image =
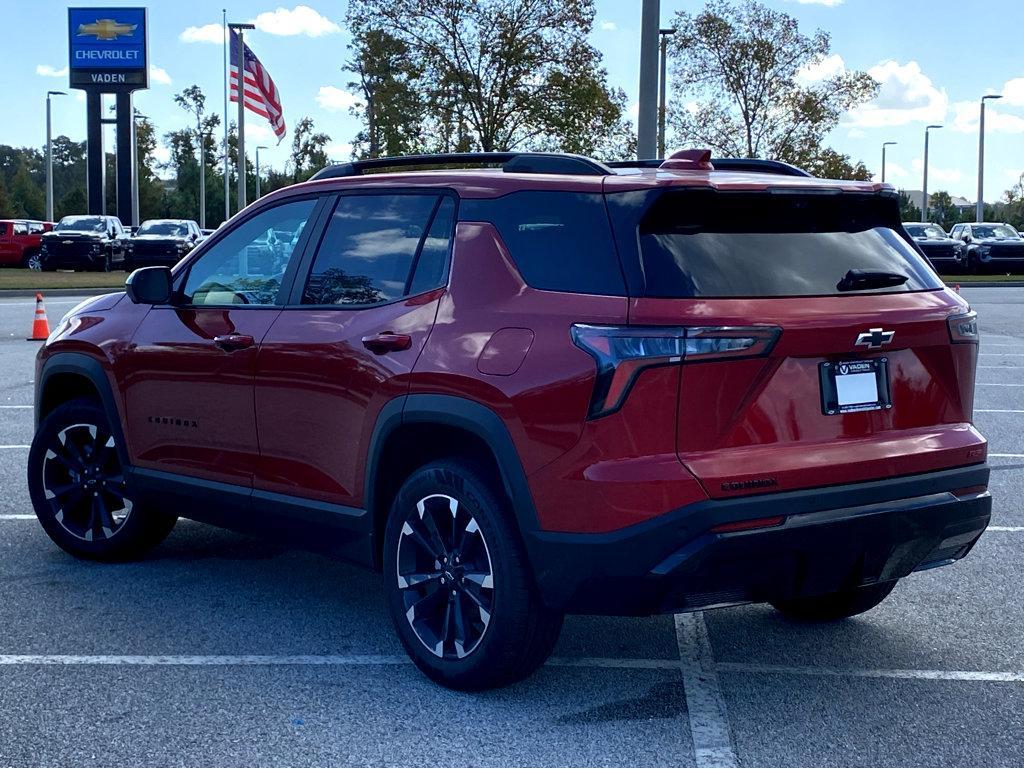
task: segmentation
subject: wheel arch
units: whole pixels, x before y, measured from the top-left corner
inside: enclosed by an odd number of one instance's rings
[[[56,407],[75,398],[86,397],[94,398],[104,410],[116,442],[122,464],[126,467],[130,465],[121,416],[109,378],[103,365],[99,360],[83,353],[64,352],[55,354],[44,362],[36,386],[35,409],[35,425],[37,429],[41,421]]]
[[[371,438],[366,465],[364,500],[373,522],[373,558],[379,567],[383,529],[391,503],[401,482],[412,471],[435,459],[454,456],[472,457],[495,481],[515,516],[517,527],[524,536],[538,528],[536,513],[524,470],[513,441],[502,419],[489,407],[462,397],[436,394],[414,394],[391,400],[381,411]],[[423,440],[429,436],[430,445]]]

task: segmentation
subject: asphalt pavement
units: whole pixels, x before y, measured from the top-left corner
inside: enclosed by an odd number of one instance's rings
[[[1024,288],[966,288],[962,292],[979,312],[982,336],[975,421],[991,442],[993,525],[969,557],[953,566],[912,575],[878,608],[857,618],[825,626],[790,622],[763,605],[643,619],[570,617],[551,663],[519,685],[480,694],[457,694],[432,685],[407,662],[384,612],[379,577],[346,565],[184,520],[144,561],[112,566],[75,561],[49,542],[32,515],[23,473],[32,430],[33,360],[39,344],[26,342],[34,304],[27,298],[0,299],[0,765],[524,765],[883,766],[1024,765],[1024,503]],[[47,301],[51,325],[78,300],[71,296]]]

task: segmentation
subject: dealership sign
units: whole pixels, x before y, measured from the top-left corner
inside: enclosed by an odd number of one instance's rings
[[[134,90],[148,87],[147,17],[146,8],[69,8],[69,66],[71,87],[103,91]]]

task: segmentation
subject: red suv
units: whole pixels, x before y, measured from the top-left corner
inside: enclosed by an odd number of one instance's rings
[[[535,670],[553,650],[564,613],[650,614],[765,601],[792,616],[826,621],[871,609],[911,572],[951,563],[967,554],[990,520],[986,442],[972,424],[978,333],[975,313],[939,280],[900,223],[897,196],[885,185],[817,179],[780,164],[710,158],[690,150],[651,168],[613,168],[579,156],[503,153],[360,161],[327,168],[311,181],[270,194],[242,212],[173,268],[140,268],[127,279],[127,291],[85,301],[63,319],[37,356],[36,433],[28,461],[29,486],[39,521],[58,545],[77,556],[101,560],[133,558],[168,535],[178,515],[296,543],[382,571],[386,602],[404,647],[421,670],[444,685],[467,689],[505,684]],[[409,170],[429,163],[493,165],[465,170]],[[361,173],[404,165],[398,173]]]

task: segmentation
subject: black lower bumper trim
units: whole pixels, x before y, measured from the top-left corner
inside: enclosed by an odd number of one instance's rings
[[[657,519],[609,534],[589,535],[536,532],[528,537],[528,547],[543,600],[552,608],[575,613],[616,614],[651,614],[732,604],[797,598],[829,593],[853,586],[899,579],[916,570],[947,564],[965,556],[989,524],[992,500],[987,492],[954,494],[954,490],[988,486],[989,466],[975,466],[873,482],[704,502],[675,510]],[[721,523],[785,515],[782,526],[716,534],[709,530]]]

